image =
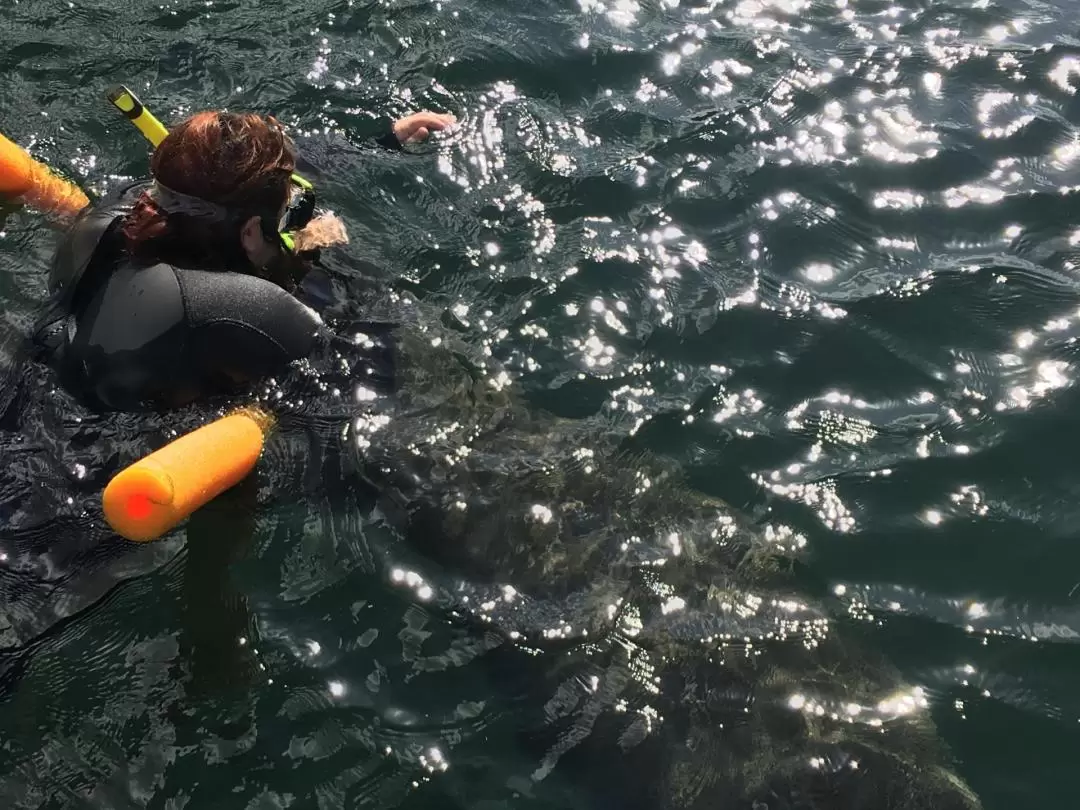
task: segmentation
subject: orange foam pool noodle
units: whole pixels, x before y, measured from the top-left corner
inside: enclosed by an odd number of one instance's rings
[[[114,531],[131,541],[146,542],[159,538],[199,508],[238,483],[254,469],[262,450],[265,436],[271,424],[270,416],[254,410],[242,410],[223,417],[180,437],[121,471],[110,482],[102,495],[105,518]]]
[[[90,203],[83,192],[73,184],[55,175],[43,164],[35,160],[24,150],[0,133],[0,194],[17,198],[39,210],[66,215],[76,214]]]

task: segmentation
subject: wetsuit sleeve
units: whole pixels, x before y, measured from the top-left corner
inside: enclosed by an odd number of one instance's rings
[[[282,372],[290,362],[307,357],[325,337],[324,327],[317,314],[283,289],[264,279],[237,273],[220,273],[189,270],[179,274],[190,324],[188,349],[190,360],[206,377],[235,385],[245,385]]]
[[[403,148],[393,131],[394,118],[384,115],[374,115],[370,120],[357,128],[354,132],[354,137],[358,137],[361,141],[369,140],[386,149],[401,152]]]
[[[374,139],[376,143],[386,149],[397,151],[403,151],[403,146],[398,139],[392,128],[391,123],[389,131],[379,136]]]

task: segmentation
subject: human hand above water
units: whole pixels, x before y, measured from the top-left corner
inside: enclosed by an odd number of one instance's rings
[[[313,219],[301,230],[293,235],[295,250],[300,253],[345,244],[349,241],[344,223],[337,215],[330,213],[325,213]]]
[[[404,144],[425,141],[431,132],[443,130],[456,122],[456,117],[451,114],[445,114],[423,111],[406,116],[396,121],[392,126],[393,132],[399,143]]]

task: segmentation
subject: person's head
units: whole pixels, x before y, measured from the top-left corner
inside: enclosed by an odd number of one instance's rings
[[[277,234],[278,222],[286,208],[295,158],[292,143],[276,121],[256,114],[201,112],[174,127],[153,154],[151,167],[155,185],[141,197],[124,222],[123,230],[129,251],[140,260],[195,264],[208,269],[242,269],[248,265],[256,272],[264,272],[284,253]]]

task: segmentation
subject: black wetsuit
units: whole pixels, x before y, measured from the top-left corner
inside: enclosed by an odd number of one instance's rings
[[[126,253],[118,225],[147,183],[134,183],[81,214],[59,245],[49,276],[50,304],[34,328],[34,344],[59,369],[67,387],[96,406],[124,410],[147,406],[180,406],[209,395],[235,393],[284,369],[289,362],[308,356],[326,333],[316,312],[273,282],[249,274],[246,267],[232,271],[214,271],[161,263],[150,266],[133,261]],[[371,137],[371,142],[390,152],[403,149],[386,120]],[[308,174],[316,169],[302,160],[298,168]],[[317,291],[308,300],[324,297]]]
[[[48,283],[54,299],[35,329],[35,342],[51,354],[70,383],[104,407],[123,409],[146,405],[181,405],[209,394],[232,392],[283,369],[290,361],[307,356],[318,342],[322,323],[317,314],[275,283],[243,272],[211,271],[160,263],[149,266],[133,261],[126,253],[118,225],[144,186],[136,183],[83,215],[66,234],[56,254]]]

